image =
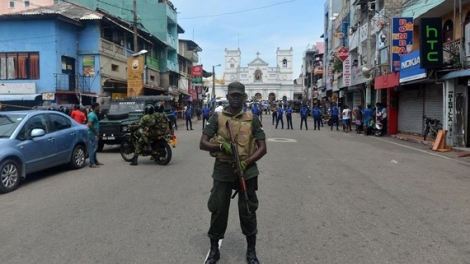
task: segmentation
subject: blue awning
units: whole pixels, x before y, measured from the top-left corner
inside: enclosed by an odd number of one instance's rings
[[[464,70],[454,71],[447,74],[443,77],[442,76],[442,80],[446,80],[451,79],[462,77],[469,77],[470,75],[470,69],[466,69]]]

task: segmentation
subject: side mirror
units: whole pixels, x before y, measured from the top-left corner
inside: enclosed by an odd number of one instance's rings
[[[46,134],[44,130],[43,129],[35,128],[37,129],[33,129],[30,134],[31,139],[32,138],[44,136]]]

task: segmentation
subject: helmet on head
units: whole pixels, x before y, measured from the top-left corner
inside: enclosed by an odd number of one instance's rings
[[[153,105],[149,104],[147,104],[144,109],[144,113],[147,114],[152,114],[154,113],[154,109]]]
[[[163,104],[159,103],[156,103],[155,108],[156,112],[162,113],[164,112],[164,108]]]

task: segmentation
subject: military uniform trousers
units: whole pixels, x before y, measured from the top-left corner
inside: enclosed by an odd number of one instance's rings
[[[223,239],[227,228],[230,202],[231,200],[232,190],[237,189],[239,185],[238,180],[234,182],[225,182],[214,180],[213,185],[208,203],[208,208],[211,213],[211,222],[209,231],[208,232],[209,239]],[[239,216],[242,233],[246,236],[256,235],[258,231],[257,228],[257,222],[256,211],[258,207],[258,200],[256,195],[257,185],[257,177],[246,180],[247,181],[247,189],[249,209],[252,214],[248,213],[246,206],[245,198],[244,194],[238,193],[238,206]]]
[[[154,139],[158,138],[158,135],[153,135],[147,133],[147,132],[143,132],[145,133],[142,133],[136,143],[135,150],[135,154],[137,155],[141,155],[144,148],[150,145],[150,144]]]

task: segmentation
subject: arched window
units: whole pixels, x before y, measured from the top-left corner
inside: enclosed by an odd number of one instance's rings
[[[283,59],[282,63],[283,61],[283,67],[287,67],[287,59]]]
[[[452,20],[448,20],[444,23],[443,32],[443,43],[448,42],[453,40],[453,22]]]

